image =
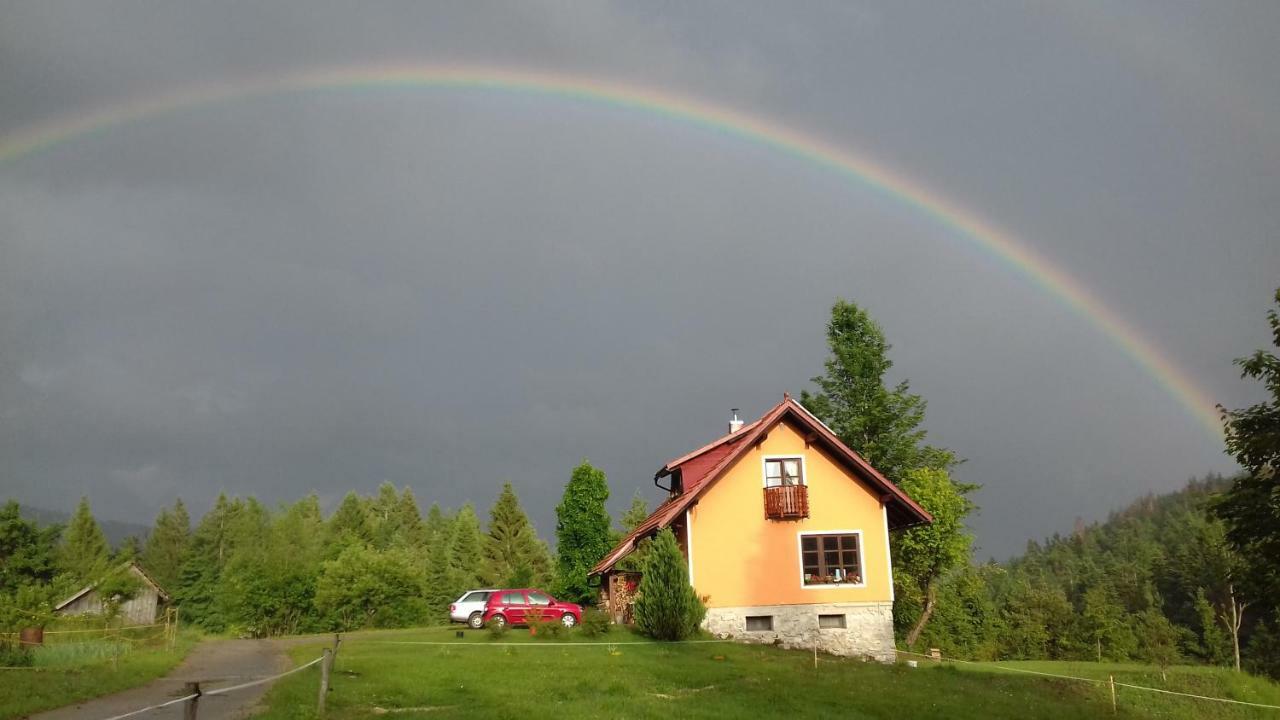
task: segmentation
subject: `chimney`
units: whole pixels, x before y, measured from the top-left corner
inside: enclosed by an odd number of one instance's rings
[[[743,427],[744,423],[738,416],[739,409],[734,407],[731,411],[732,417],[729,423],[729,433],[732,434],[738,432]]]

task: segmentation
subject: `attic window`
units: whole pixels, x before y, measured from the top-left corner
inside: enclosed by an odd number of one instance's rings
[[[765,458],[764,463],[764,475],[765,487],[777,487],[798,486],[804,484],[803,471],[803,459],[799,457],[785,457],[783,458]]]

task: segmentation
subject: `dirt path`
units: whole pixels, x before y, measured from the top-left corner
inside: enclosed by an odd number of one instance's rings
[[[111,695],[31,716],[32,720],[96,720],[113,716],[182,696],[186,682],[199,681],[203,689],[215,689],[278,673],[289,668],[290,663],[278,644],[269,640],[217,640],[203,642],[170,674],[149,684]],[[202,698],[199,703],[199,720],[236,720],[250,716],[270,684],[265,684],[222,695]],[[140,720],[166,720],[183,717],[183,704],[176,705],[137,716]]]

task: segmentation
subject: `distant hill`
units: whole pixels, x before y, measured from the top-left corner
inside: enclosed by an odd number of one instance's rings
[[[98,522],[108,540],[113,547],[118,547],[128,536],[135,536],[144,541],[150,531],[150,527],[142,524],[109,520],[98,518]],[[66,512],[51,510],[24,505],[20,505],[20,511],[23,517],[33,521],[42,526],[54,524],[64,525],[71,519],[71,514]]]

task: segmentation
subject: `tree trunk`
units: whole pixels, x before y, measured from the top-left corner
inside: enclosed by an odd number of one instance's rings
[[[936,587],[932,581],[926,587],[925,600],[924,607],[920,617],[909,633],[906,639],[906,643],[909,647],[913,647],[916,643],[921,633],[931,617],[935,607],[936,601]]]
[[[1242,624],[1244,612],[1249,603],[1239,602],[1235,594],[1233,584],[1227,584],[1229,617],[1226,612],[1222,612],[1222,619],[1231,635],[1233,646],[1235,672],[1242,672],[1239,637],[1239,631]]]

